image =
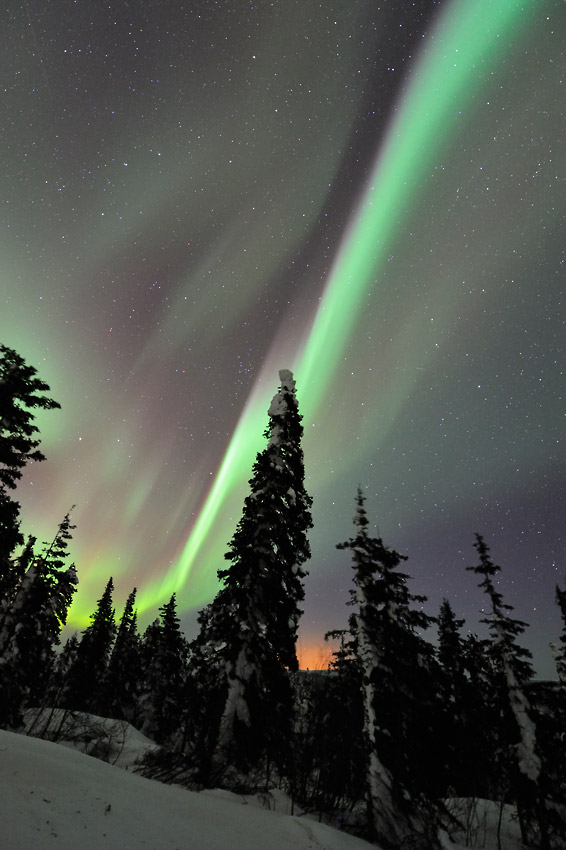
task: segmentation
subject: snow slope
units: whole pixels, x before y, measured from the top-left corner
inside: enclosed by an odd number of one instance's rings
[[[3,850],[319,850],[368,850],[372,845],[314,821],[248,805],[243,797],[217,792],[193,793],[181,788],[163,785],[57,744],[0,730],[0,844]]]

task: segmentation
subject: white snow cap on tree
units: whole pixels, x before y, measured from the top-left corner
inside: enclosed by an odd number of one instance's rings
[[[267,414],[272,417],[278,415],[283,415],[287,410],[287,404],[284,396],[287,393],[295,394],[295,382],[291,371],[284,369],[279,371],[279,375],[281,387],[279,392],[273,397]]]
[[[284,369],[279,371],[279,376],[282,390],[287,391],[293,393],[295,392],[295,382],[293,377],[293,373],[289,370]]]

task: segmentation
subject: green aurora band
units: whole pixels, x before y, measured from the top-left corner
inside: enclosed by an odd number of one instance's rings
[[[241,507],[241,490],[257,452],[262,448],[261,434],[266,424],[266,409],[275,390],[273,380],[278,368],[292,368],[297,379],[300,409],[307,423],[323,413],[323,404],[336,371],[344,356],[369,292],[376,286],[380,271],[424,189],[436,159],[473,120],[474,102],[483,88],[489,84],[500,63],[516,48],[532,16],[541,8],[538,2],[523,3],[516,0],[457,0],[441,15],[410,77],[402,103],[378,153],[369,185],[344,237],[306,341],[298,350],[282,342],[274,345],[259,380],[243,412],[215,478],[184,547],[164,579],[145,584],[140,599],[140,610],[144,611],[184,587],[198,555],[211,568],[202,572],[198,587],[184,603],[195,606],[207,601],[216,591],[215,568],[221,564],[227,541],[214,531],[220,511],[235,524]],[[397,388],[397,408],[418,374],[414,368],[406,370],[406,386]],[[409,321],[400,329],[402,347],[415,330]],[[438,303],[439,311],[451,309],[449,303]],[[422,368],[422,352],[413,352],[419,359]]]

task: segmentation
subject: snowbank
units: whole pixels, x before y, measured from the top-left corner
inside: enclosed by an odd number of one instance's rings
[[[366,842],[312,821],[249,805],[243,798],[214,792],[197,794],[183,789],[154,782],[94,758],[46,741],[0,730],[0,817],[3,850],[136,850],[284,850],[363,850],[371,847]]]
[[[25,734],[49,740],[126,769],[132,768],[148,751],[159,748],[155,742],[148,738],[126,721],[111,719],[84,712],[56,709],[29,709],[24,714]]]

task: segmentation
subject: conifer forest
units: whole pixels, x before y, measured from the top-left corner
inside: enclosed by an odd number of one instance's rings
[[[498,581],[506,553],[493,552],[480,532],[469,555],[468,581],[483,592],[485,637],[472,634],[446,598],[437,612],[428,610],[426,596],[412,591],[411,567],[406,558],[371,533],[377,519],[361,488],[353,481],[351,537],[334,542],[352,559],[348,627],[327,634],[335,649],[328,670],[300,671],[297,658],[297,639],[309,560],[312,499],[306,489],[302,442],[303,428],[293,373],[282,369],[267,416],[263,449],[257,454],[240,517],[218,572],[219,592],[198,614],[198,633],[190,639],[181,629],[175,592],[155,613],[155,619],[143,631],[138,624],[135,586],[124,603],[115,601],[113,579],[108,575],[85,628],[78,634],[65,628],[82,569],[72,559],[73,513],[71,505],[48,543],[23,537],[17,487],[27,464],[43,461],[36,412],[59,407],[42,378],[16,351],[0,345],[0,728],[58,740],[64,721],[87,714],[127,722],[158,744],[136,768],[145,776],[193,789],[222,788],[241,794],[283,789],[297,807],[388,850],[440,850],[445,839],[461,829],[462,812],[453,801],[482,799],[514,807],[525,849],[562,850],[566,845],[566,584],[554,589],[563,627],[553,646],[557,677],[552,681],[537,681],[523,637],[528,624],[515,617]]]

